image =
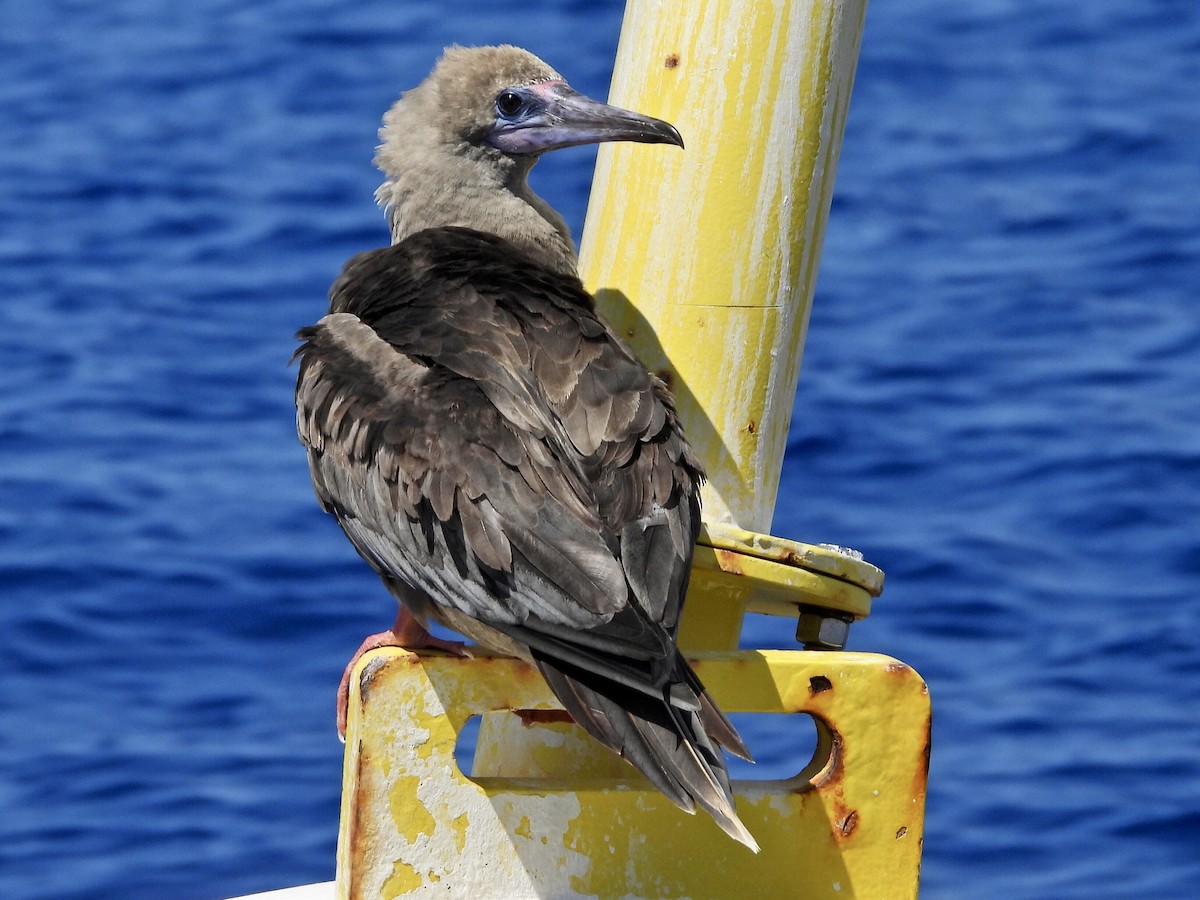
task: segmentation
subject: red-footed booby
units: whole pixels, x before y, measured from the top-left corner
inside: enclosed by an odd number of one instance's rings
[[[669,393],[603,320],[577,277],[574,245],[562,217],[532,192],[525,179],[541,153],[562,147],[615,140],[684,145],[676,129],[666,122],[599,103],[572,90],[555,70],[525,50],[505,46],[448,49],[423,84],[405,93],[386,116],[376,161],[387,177],[376,198],[388,210],[394,245],[351,258],[332,287],[329,315],[300,332],[297,419],[318,499],[401,604],[394,627],[366,639],[357,654],[385,644],[466,653],[462,644],[431,637],[426,628],[435,621],[483,645],[531,661],[576,723],[631,763],[683,810],[704,808],[729,835],[757,851],[756,843],[737,817],[721,747],[749,759],[749,751],[676,648],[675,637],[700,521],[701,466],[686,440]],[[339,691],[339,730],[344,732],[349,666]]]

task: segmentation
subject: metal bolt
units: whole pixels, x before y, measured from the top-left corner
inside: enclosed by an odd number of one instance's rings
[[[796,638],[807,650],[842,650],[846,643],[852,618],[834,614],[825,609],[809,606],[800,606]]]

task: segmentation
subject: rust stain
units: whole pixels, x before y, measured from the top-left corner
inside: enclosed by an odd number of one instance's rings
[[[827,759],[821,771],[808,780],[802,781],[797,787],[790,790],[791,793],[803,793],[816,788],[823,792],[832,792],[835,807],[841,808],[844,773],[844,767],[842,759],[844,752],[844,742],[837,730],[830,727],[830,745]],[[823,722],[828,727],[829,723],[819,716],[812,715],[819,725]]]
[[[920,761],[914,774],[911,789],[911,794],[914,798],[919,797],[924,798],[927,792],[931,754],[931,730],[932,710],[926,716],[924,729],[925,741],[922,751]]]
[[[361,839],[365,837],[366,821],[369,817],[368,806],[372,793],[366,786],[363,774],[371,765],[369,753],[360,751],[354,798],[353,820],[348,837],[349,848],[348,855],[351,860],[349,870],[351,874],[364,871],[366,867],[365,863],[369,842]]]
[[[743,575],[744,572],[740,564],[739,554],[733,551],[717,548],[716,547],[715,552],[719,566],[723,572],[735,575]]]
[[[810,692],[813,696],[826,691],[832,690],[832,684],[829,678],[823,675],[810,677]]]
[[[517,661],[512,667],[511,674],[513,678],[525,681],[531,681],[536,682],[543,679],[535,667],[523,661]],[[505,663],[513,663],[513,660],[506,658],[498,658]]]
[[[671,53],[665,58],[664,64],[667,69],[675,69],[679,64],[680,58],[677,53]]]
[[[897,831],[895,836],[896,840],[900,840],[906,836],[908,830],[906,826],[901,826]]]
[[[387,667],[390,660],[386,657],[375,657],[369,659],[360,672],[359,679],[360,705],[365,707],[376,677]],[[416,657],[406,656],[398,658],[402,664],[411,665],[419,661]]]
[[[799,566],[801,563],[801,557],[794,548],[784,548],[780,556],[780,561],[788,565]]]
[[[523,726],[527,728],[537,724],[565,723],[573,724],[574,720],[570,714],[564,710],[556,709],[517,709],[512,712],[520,718]]]
[[[822,785],[823,792],[826,796],[831,806],[831,836],[835,842],[841,843],[850,839],[858,827],[860,817],[857,810],[848,808],[845,802],[844,786],[839,777],[829,790],[824,790],[826,785]]]
[[[756,422],[753,420],[749,420],[747,427],[747,432],[750,434],[754,434],[756,431]]]
[[[923,762],[924,774],[927,778],[929,770],[931,751],[931,745],[932,709],[926,715],[924,727],[925,743],[923,750]]]
[[[897,676],[906,675],[912,672],[911,668],[903,662],[893,661],[884,666],[885,673],[891,676]]]
[[[849,810],[842,818],[838,820],[836,824],[842,838],[850,838],[858,826],[859,816],[856,810]]]

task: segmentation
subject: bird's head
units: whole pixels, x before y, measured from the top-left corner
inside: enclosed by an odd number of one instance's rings
[[[404,93],[386,115],[375,162],[387,177],[375,196],[388,211],[394,242],[422,228],[449,225],[465,226],[501,235],[563,271],[575,271],[574,246],[563,218],[530,190],[525,178],[541,154],[558,148],[611,141],[684,144],[678,132],[670,123],[592,100],[571,89],[554,69],[526,50],[507,46],[447,49],[429,76],[417,87]]]
[[[391,175],[390,163],[401,154],[388,152],[417,139],[434,145],[425,147],[468,156],[506,168],[505,158],[527,171],[536,157],[547,151],[565,147],[611,141],[628,141],[684,145],[680,134],[670,123],[590,99],[572,89],[554,69],[530,52],[508,45],[492,47],[449,47],[424,82],[403,96],[386,116],[378,162]]]

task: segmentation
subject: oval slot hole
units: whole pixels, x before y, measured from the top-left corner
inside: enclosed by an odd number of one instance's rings
[[[821,740],[823,725],[807,713],[728,713],[727,715],[756,759],[753,764],[726,753],[728,771],[734,780],[759,781],[789,780],[801,776],[808,777],[825,767],[829,760],[830,742]]]
[[[802,776],[808,779],[826,766],[829,760],[831,741],[821,739],[825,727],[810,715],[803,713],[730,713],[729,718],[756,758],[756,763],[752,764],[730,754],[725,753],[729,774],[734,780],[757,781],[788,780]],[[455,749],[456,763],[465,775],[473,777],[480,722],[480,715],[472,715],[460,730]],[[535,722],[531,722],[529,728],[545,727]]]
[[[459,732],[455,747],[455,758],[459,768],[467,777],[471,777],[474,769],[474,760],[481,720],[480,715],[476,714],[470,716]]]

